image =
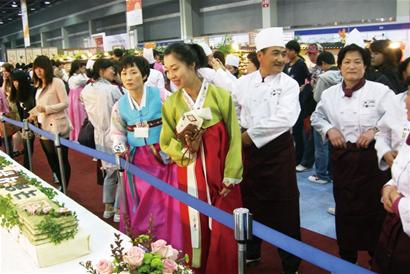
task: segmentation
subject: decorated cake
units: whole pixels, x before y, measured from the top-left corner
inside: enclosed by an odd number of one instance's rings
[[[29,177],[22,171],[18,171],[18,167],[10,162],[4,157],[0,156],[0,226],[10,231],[10,235],[14,235],[23,248],[30,254],[40,267],[50,266],[74,259],[89,253],[89,236],[79,228],[76,214],[55,200],[53,200],[57,193],[53,189],[44,186],[34,178]]]

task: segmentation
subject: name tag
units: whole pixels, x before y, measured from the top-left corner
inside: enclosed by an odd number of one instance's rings
[[[149,136],[149,127],[147,123],[145,122],[141,122],[143,123],[138,123],[134,129],[134,137],[139,138],[148,138]]]
[[[405,139],[410,132],[410,128],[405,128],[403,129],[402,138]]]
[[[272,95],[270,96],[274,96],[278,95],[278,97],[281,93],[282,89],[280,88],[276,88],[278,89],[273,89],[270,94]]]
[[[376,104],[375,101],[376,100],[367,100],[363,102],[363,107],[366,108],[374,108]]]

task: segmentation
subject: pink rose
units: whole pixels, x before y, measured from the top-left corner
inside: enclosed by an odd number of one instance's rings
[[[102,259],[102,261],[101,259],[97,265],[96,264],[96,269],[99,274],[112,274],[113,268],[112,264],[108,260]]]
[[[167,251],[167,242],[163,240],[157,240],[156,242],[152,243],[151,242],[151,246],[152,252],[158,254],[162,256],[160,257],[165,257],[165,255]]]
[[[142,264],[144,257],[145,252],[140,247],[134,246],[128,250],[124,256],[124,261],[129,264],[129,265],[134,267],[138,267]]]
[[[163,261],[164,266],[163,273],[164,274],[171,274],[178,269],[178,266],[174,260],[166,259],[164,260]]]
[[[176,260],[178,259],[179,251],[171,247],[173,246],[169,245],[168,244],[166,251],[166,252],[163,257],[164,258],[170,259],[175,261]]]

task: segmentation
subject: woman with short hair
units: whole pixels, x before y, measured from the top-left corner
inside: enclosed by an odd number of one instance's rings
[[[377,130],[376,126],[377,122],[384,114],[389,105],[391,105],[394,94],[387,86],[374,82],[365,80],[364,76],[366,68],[370,62],[369,58],[364,49],[353,43],[340,50],[337,61],[344,82],[333,86],[323,92],[321,100],[311,118],[313,127],[320,133],[323,139],[327,138],[330,142],[332,147],[331,163],[334,186],[334,195],[336,206],[336,233],[340,256],[346,260],[356,264],[358,250],[367,250],[372,257],[385,214],[380,201],[379,195],[383,185],[389,178],[388,172],[379,171],[377,155],[374,145],[374,137]]]
[[[111,129],[110,133],[114,148],[122,147],[124,151],[113,150],[118,154],[129,157],[130,162],[153,176],[178,188],[176,166],[172,163],[167,155],[160,150],[159,141],[162,124],[161,114],[162,104],[164,100],[161,95],[161,91],[156,87],[144,85],[150,72],[149,64],[144,57],[127,56],[122,59],[120,69],[121,79],[127,91],[126,95],[121,97],[114,105],[112,110]],[[182,249],[182,229],[179,211],[179,202],[138,177],[125,172],[125,200],[120,204],[126,208],[121,208],[122,220],[120,224],[120,229],[133,235],[143,234],[150,229],[154,230],[155,237],[162,239],[172,244],[174,248]]]

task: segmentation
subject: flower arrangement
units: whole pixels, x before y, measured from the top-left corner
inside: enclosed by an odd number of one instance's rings
[[[133,245],[131,248],[124,252],[124,248],[122,246],[122,241],[119,234],[115,234],[115,244],[111,246],[111,252],[114,259],[111,261],[104,259],[101,260],[93,267],[91,260],[80,264],[87,269],[87,273],[98,274],[110,274],[114,273],[125,274],[191,274],[193,273],[188,266],[189,259],[187,255],[181,257],[179,251],[175,249],[164,240],[153,241],[151,236],[146,234],[141,235],[132,241]]]

